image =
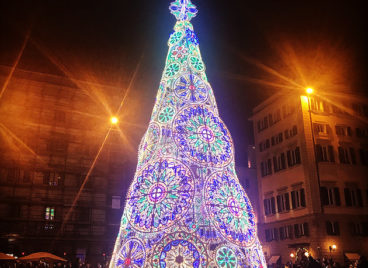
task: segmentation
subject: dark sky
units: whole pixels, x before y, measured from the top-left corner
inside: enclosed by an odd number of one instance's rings
[[[238,164],[246,165],[245,151],[252,134],[248,119],[253,107],[265,98],[279,91],[278,87],[262,85],[262,81],[289,84],[261,68],[260,64],[270,67],[295,81],[300,79],[295,72],[297,66],[301,67],[307,78],[322,88],[346,92],[353,91],[365,92],[367,64],[367,27],[364,1],[306,1],[284,0],[253,1],[237,0],[228,1],[208,0],[192,0],[199,10],[198,16],[191,21],[199,39],[202,56],[207,67],[207,74],[218,102],[220,114],[230,130],[234,139]],[[147,125],[167,52],[167,40],[176,20],[168,11],[170,0],[71,1],[67,0],[31,1],[1,1],[0,12],[0,64],[12,64],[27,32],[30,31],[30,41],[19,64],[20,68],[45,72],[60,73],[59,69],[46,59],[50,57],[76,75],[86,72],[97,81],[125,88],[139,61],[140,63],[136,81],[128,98],[138,98],[144,108],[139,111],[138,124]]]

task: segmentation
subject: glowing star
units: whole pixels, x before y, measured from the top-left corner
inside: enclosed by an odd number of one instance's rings
[[[145,267],[157,268],[162,267],[194,267],[198,268],[211,267],[267,267],[262,248],[257,236],[257,225],[254,211],[247,195],[240,183],[235,171],[234,152],[234,145],[229,131],[219,115],[213,91],[207,80],[197,38],[190,20],[197,14],[197,8],[188,0],[176,0],[170,6],[170,10],[178,19],[168,42],[169,50],[149,125],[139,145],[137,170],[128,191],[119,232],[110,264],[110,268]]]

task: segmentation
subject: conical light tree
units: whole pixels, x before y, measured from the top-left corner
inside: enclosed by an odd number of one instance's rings
[[[234,159],[234,147],[229,131],[219,116],[214,95],[205,73],[205,66],[202,60],[197,39],[190,21],[197,13],[196,7],[188,0],[177,0],[170,4],[171,13],[175,15],[177,21],[168,42],[169,50],[150,122],[139,147],[139,154],[136,172],[128,192],[119,232],[109,267],[262,267],[266,267],[262,249],[257,236],[255,215],[249,200],[236,175]]]

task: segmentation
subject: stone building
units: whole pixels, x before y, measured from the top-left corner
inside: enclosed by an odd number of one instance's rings
[[[284,263],[289,261],[298,262],[302,256],[310,254],[315,258],[332,258],[340,263],[357,258],[361,255],[368,256],[368,103],[367,99],[361,96],[343,95],[320,96],[313,94],[303,96],[292,93],[288,95],[277,94],[269,98],[254,108],[251,120],[254,122],[257,172],[261,215],[259,219],[259,233],[269,264]]]
[[[121,138],[117,126],[112,127],[106,107],[117,107],[121,89],[99,84],[75,80],[62,76],[19,70],[14,72],[0,100],[0,251],[20,256],[39,251],[49,251],[72,261],[77,257],[92,263],[103,263],[111,252],[118,229],[123,206],[122,198],[130,180],[129,162],[126,153],[127,148]],[[0,66],[1,86],[5,85],[11,69],[5,66]],[[106,141],[92,170],[88,173],[106,137]]]

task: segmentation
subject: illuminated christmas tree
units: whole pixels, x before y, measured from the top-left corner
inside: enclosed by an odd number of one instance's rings
[[[205,66],[201,57],[198,41],[190,21],[197,13],[196,7],[188,0],[176,0],[170,6],[171,13],[175,15],[177,22],[168,42],[169,51],[148,129],[144,135],[140,144],[137,168],[133,181],[129,189],[119,232],[110,264],[111,267],[266,267],[262,250],[257,235],[255,215],[249,200],[236,175],[234,159],[234,147],[230,133],[219,116],[214,95],[205,73]]]

